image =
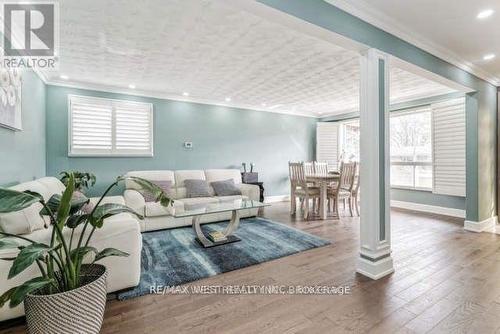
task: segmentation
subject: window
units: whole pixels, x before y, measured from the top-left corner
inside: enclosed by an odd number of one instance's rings
[[[153,118],[152,105],[147,103],[78,96],[69,96],[69,156],[153,156]]]
[[[360,148],[360,130],[359,119],[354,120],[341,123],[341,142],[340,140],[341,148],[341,154],[339,160],[344,162],[355,161],[359,162]]]
[[[431,124],[432,120],[430,107],[425,107],[405,112],[397,113],[392,114],[390,119],[391,181],[391,186],[416,189],[432,189],[432,161],[432,131]]]

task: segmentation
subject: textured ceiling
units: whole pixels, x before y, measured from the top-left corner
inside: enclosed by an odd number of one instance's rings
[[[446,58],[472,69],[481,76],[489,79],[498,85],[500,81],[500,29],[498,29],[500,17],[500,0],[416,0],[412,1],[392,0],[325,0],[375,25],[412,43],[417,44],[430,52]],[[485,9],[490,9],[494,11],[493,15],[483,20],[478,20],[476,16]],[[496,58],[489,61],[484,61],[483,56],[491,53],[496,54]]]
[[[126,91],[129,84],[135,84],[135,92],[144,92],[156,96],[163,96],[272,111],[321,116],[336,114],[357,109],[359,94],[359,59],[355,52],[342,49],[330,43],[298,32],[218,1],[198,0],[143,1],[125,0],[120,1],[66,0],[60,2],[61,33],[60,37],[59,72],[44,72],[50,83],[61,82],[60,74],[68,75],[71,83],[95,88],[104,87]],[[397,102],[451,92],[448,88],[405,71],[392,68],[391,100]],[[189,92],[189,98],[182,96],[182,92]],[[225,101],[230,96],[231,102]]]

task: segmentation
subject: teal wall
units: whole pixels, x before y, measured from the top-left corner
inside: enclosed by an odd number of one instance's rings
[[[497,130],[496,126],[497,116],[497,88],[493,85],[411,44],[321,0],[259,0],[259,2],[306,21],[392,55],[475,90],[474,95],[467,98],[475,101],[467,104],[467,181],[466,219],[472,221],[482,221],[496,214],[496,146]]]
[[[0,173],[0,185],[7,186],[45,176],[46,169],[45,162],[46,149],[45,142],[45,91],[46,87],[36,74],[30,71],[24,71],[22,75],[23,80],[22,89],[22,131],[14,131],[6,128],[0,127]]]
[[[95,191],[100,191],[117,176],[132,170],[163,169],[168,170],[222,168],[240,168],[242,162],[254,162],[260,178],[265,184],[266,195],[283,195],[289,193],[288,178],[288,160],[311,160],[314,156],[316,119],[250,110],[117,94],[52,86],[47,86],[47,175],[55,175],[64,170],[81,170],[94,172],[99,180]],[[68,99],[68,94],[85,95],[148,102],[153,103],[154,113],[154,158],[96,158],[68,157]],[[192,141],[194,148],[190,150],[183,149],[183,141]]]
[[[434,194],[429,191],[414,190],[398,188],[391,188],[391,199],[399,201],[410,202],[421,204],[437,206],[465,210],[466,208],[466,198],[464,197],[444,195]],[[394,112],[403,111],[407,109],[423,106],[440,101],[456,98],[463,97],[464,93],[451,93],[432,97],[424,98],[390,105],[390,112]],[[359,118],[359,112],[351,112],[349,113],[341,114],[322,118],[320,121],[334,122]]]

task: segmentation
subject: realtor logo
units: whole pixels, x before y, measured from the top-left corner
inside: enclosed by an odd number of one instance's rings
[[[58,4],[45,2],[20,2],[16,3],[3,3],[2,13],[3,23],[3,62],[6,67],[54,67],[58,37]],[[23,57],[22,61],[13,59]]]

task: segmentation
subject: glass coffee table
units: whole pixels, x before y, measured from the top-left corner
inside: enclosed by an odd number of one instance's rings
[[[207,248],[225,244],[240,241],[240,239],[233,234],[239,226],[240,216],[240,210],[257,209],[270,205],[258,201],[248,200],[235,200],[233,201],[226,201],[214,203],[187,205],[182,212],[174,212],[173,216],[176,218],[181,218],[192,217],[192,226],[196,235],[196,239],[203,247]],[[222,213],[225,212],[232,212],[231,218],[229,224],[222,233],[226,240],[216,241],[212,241],[203,232],[200,225],[200,220],[203,215],[218,213]]]

